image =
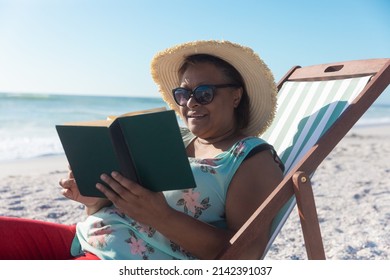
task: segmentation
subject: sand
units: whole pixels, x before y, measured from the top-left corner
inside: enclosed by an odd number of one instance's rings
[[[29,218],[54,222],[58,222],[68,224],[73,224],[85,218],[84,206],[76,202],[70,200],[62,196],[59,183],[60,179],[67,177],[68,173],[66,156],[49,156],[41,158],[21,160],[4,163],[0,163],[0,216],[8,216]]]
[[[340,260],[388,260],[390,255],[390,126],[379,126],[366,128],[353,128],[320,166],[312,179],[313,186],[325,251],[327,259]],[[10,216],[37,219],[68,224],[77,223],[85,218],[84,207],[63,197],[60,192],[59,179],[67,177],[67,162],[64,156],[56,156],[43,158],[0,163],[0,216]],[[307,259],[297,212],[295,208],[265,257],[269,260]]]
[[[390,129],[387,125],[367,128],[352,129],[330,154],[320,166],[312,178],[313,189],[326,257],[335,260],[389,260],[390,254]],[[307,259],[297,211],[294,209],[267,255],[265,259]]]

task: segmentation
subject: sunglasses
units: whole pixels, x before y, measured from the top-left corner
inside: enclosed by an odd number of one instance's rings
[[[172,91],[175,102],[180,106],[185,106],[190,98],[193,97],[198,104],[205,105],[211,103],[214,97],[216,89],[220,88],[224,88],[233,87],[238,88],[242,86],[234,84],[222,84],[220,85],[201,85],[192,90],[186,88],[180,87],[173,89]]]

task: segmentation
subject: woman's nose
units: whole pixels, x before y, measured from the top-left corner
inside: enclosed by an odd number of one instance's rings
[[[195,99],[192,94],[189,99],[187,101],[186,106],[189,108],[194,108],[198,106],[199,106],[199,104]]]

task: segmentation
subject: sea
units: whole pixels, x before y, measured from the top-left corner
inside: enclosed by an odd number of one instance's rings
[[[66,122],[104,120],[109,116],[115,116],[130,112],[147,109],[166,107],[166,105],[161,98],[120,97],[106,96],[69,95],[49,94],[28,94],[0,93],[0,162],[64,154],[55,126]]]
[[[112,115],[119,115],[130,112],[161,107],[167,107],[161,98],[124,97],[110,96],[72,95],[46,94],[32,94],[0,93],[0,162],[4,162],[30,158],[45,157],[55,155],[64,155],[63,149],[55,128],[56,125],[75,121],[82,121],[103,120]],[[373,126],[377,125],[390,124],[390,104],[375,104],[370,108],[355,126]]]

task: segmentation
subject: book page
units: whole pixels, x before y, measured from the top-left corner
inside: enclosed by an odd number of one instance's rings
[[[108,116],[107,119],[109,121],[113,121],[117,118],[120,117],[124,117],[138,115],[142,114],[151,113],[157,112],[166,111],[166,108],[164,107],[158,107],[160,108],[155,108],[142,110],[131,112],[125,113],[118,116]]]
[[[97,120],[93,121],[87,121],[69,122],[62,124],[65,126],[89,126],[104,127],[108,127],[112,124],[113,120]]]
[[[64,123],[63,125],[74,126],[92,126],[109,127],[117,118],[122,117],[132,116],[144,114],[157,112],[166,111],[166,107],[161,107],[157,108],[147,109],[143,110],[125,113],[118,116],[112,116],[112,115],[107,117],[106,120],[83,121],[71,122]]]

